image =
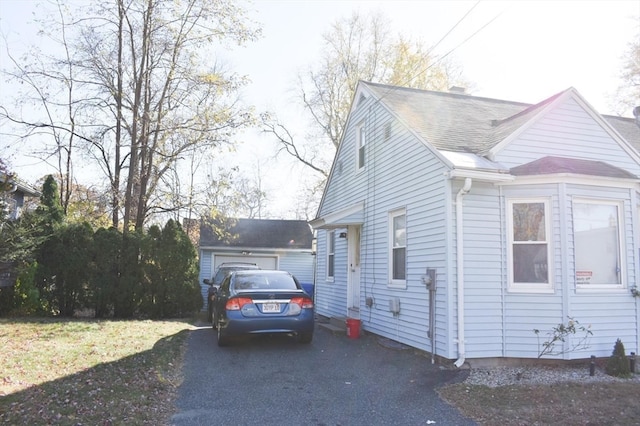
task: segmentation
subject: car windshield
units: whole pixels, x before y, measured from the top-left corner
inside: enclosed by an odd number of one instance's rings
[[[258,290],[265,290],[269,291],[278,290],[294,290],[299,288],[292,276],[288,274],[253,273],[251,274],[236,274],[234,281],[233,282],[235,291]]]
[[[240,270],[245,270],[258,269],[254,266],[233,266],[231,267],[221,267],[217,272],[214,278],[213,283],[216,285],[220,285],[225,278],[233,272]]]

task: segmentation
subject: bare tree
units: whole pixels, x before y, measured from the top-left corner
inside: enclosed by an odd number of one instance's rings
[[[462,84],[461,73],[452,61],[439,58],[422,43],[401,36],[393,37],[389,31],[390,22],[380,14],[362,15],[357,12],[348,18],[336,21],[324,35],[324,49],[321,53],[320,61],[298,76],[297,89],[298,97],[310,120],[313,131],[303,137],[295,136],[289,129],[274,113],[265,113],[261,115],[263,131],[273,136],[280,146],[279,150],[295,158],[317,177],[318,182],[309,186],[317,193],[311,195],[316,199],[329,173],[330,165],[338,146],[358,81],[362,80],[423,89],[446,90],[454,83]]]
[[[263,218],[267,198],[265,192],[262,188],[262,179],[259,166],[256,175],[252,178],[242,174],[239,167],[235,166],[231,168],[220,167],[216,170],[210,170],[209,179],[206,185],[205,198],[208,211],[206,216],[216,218],[224,217],[229,218]]]
[[[620,83],[614,101],[614,107],[616,111],[622,115],[628,116],[635,107],[640,106],[640,32],[636,38],[628,44],[628,49],[623,58],[622,67],[620,74]]]
[[[2,110],[5,117],[25,125],[27,135],[35,129],[59,130],[83,143],[84,152],[88,152],[109,180],[113,224],[122,226],[125,230],[142,228],[149,216],[167,210],[166,206],[156,203],[165,183],[163,176],[176,170],[180,162],[194,152],[204,152],[229,143],[236,130],[253,122],[250,111],[239,105],[237,93],[247,80],[228,72],[209,59],[214,56],[216,46],[226,43],[242,44],[257,37],[258,31],[248,26],[243,10],[230,0],[187,0],[180,2],[169,2],[158,0],[111,0],[107,2],[86,3],[66,21],[58,20],[62,28],[73,30],[74,39],[65,38],[60,42],[68,54],[56,63],[67,68],[69,93],[74,94],[65,100],[41,96],[43,108],[73,108],[74,114],[64,121],[55,116],[46,123],[12,116],[9,109]],[[42,90],[52,81],[48,74],[40,72],[40,79],[33,84],[33,89]],[[58,4],[61,11],[65,3],[61,0]],[[48,64],[42,64],[40,70],[46,69]],[[15,75],[19,80],[25,75]]]

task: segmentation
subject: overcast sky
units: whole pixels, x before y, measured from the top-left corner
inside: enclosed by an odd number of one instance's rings
[[[322,43],[322,34],[328,30],[332,22],[350,16],[353,11],[368,12],[380,11],[390,19],[395,31],[433,46],[459,22],[456,28],[437,46],[436,54],[443,55],[451,51],[451,57],[462,67],[464,75],[474,86],[473,95],[531,103],[536,103],[560,91],[574,86],[600,113],[612,113],[610,98],[619,84],[618,76],[628,43],[640,34],[640,0],[608,1],[462,1],[398,0],[394,1],[256,0],[247,4],[249,17],[261,24],[263,31],[262,39],[242,49],[221,54],[231,69],[249,76],[251,83],[243,92],[243,100],[256,106],[257,111],[272,110],[285,118],[298,117],[291,106],[294,101],[291,92],[297,73],[315,61]],[[32,39],[37,27],[29,24],[35,1],[0,0],[0,31],[5,34],[11,46],[20,46]],[[241,135],[244,145],[236,156],[242,157],[248,164],[264,163],[273,151],[273,145],[253,131]],[[295,175],[281,170],[269,177],[266,189],[289,188],[275,203],[283,204],[291,195]],[[32,160],[21,163],[14,160],[15,171],[26,180],[33,179],[34,165]]]

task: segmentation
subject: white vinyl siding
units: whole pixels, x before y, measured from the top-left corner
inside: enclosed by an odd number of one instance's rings
[[[363,329],[371,332],[423,350],[432,351],[427,333],[429,325],[428,292],[421,279],[427,267],[438,270],[436,301],[436,354],[451,357],[454,346],[449,337],[449,306],[452,295],[448,286],[447,246],[449,242],[451,207],[442,201],[449,196],[449,180],[443,176],[446,169],[430,150],[399,122],[391,117],[380,103],[369,99],[350,113],[344,137],[339,147],[335,166],[329,179],[318,216],[322,217],[364,200],[364,219],[361,236],[361,256],[360,295],[362,299],[360,314]],[[335,315],[346,316],[347,260],[346,240],[336,239],[334,285],[326,282],[326,261],[325,232],[319,232],[316,304],[318,314],[328,316]],[[400,206],[412,213],[408,223],[407,246],[413,248],[406,253],[406,286],[402,289],[389,287],[388,213]],[[365,114],[371,112],[367,120],[366,165],[360,172],[357,168],[356,129],[358,123],[364,123]],[[389,310],[389,300],[395,297],[400,299],[400,314],[394,317]],[[373,307],[365,307],[364,299],[372,297]],[[385,140],[386,131],[391,135]]]

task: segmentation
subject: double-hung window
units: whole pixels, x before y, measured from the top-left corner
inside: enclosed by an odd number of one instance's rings
[[[622,288],[624,268],[622,254],[621,218],[622,202],[583,199],[575,198],[573,202],[573,229],[574,233],[576,288],[586,289]]]
[[[357,170],[362,170],[365,166],[365,153],[366,137],[365,126],[363,122],[356,127],[356,146]]]
[[[327,268],[326,273],[328,281],[333,281],[334,277],[335,265],[335,231],[327,231]]]
[[[510,271],[509,290],[516,291],[548,292],[553,290],[551,275],[550,223],[549,203],[548,199],[513,199],[508,201],[508,214],[509,240],[508,257],[510,265]]]
[[[389,217],[389,239],[390,243],[389,252],[389,282],[391,287],[397,287],[406,288],[406,252],[407,247],[406,224],[406,211],[403,209],[390,212]]]

